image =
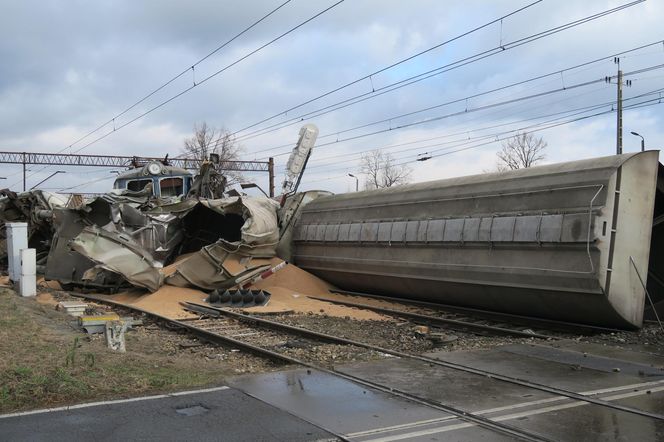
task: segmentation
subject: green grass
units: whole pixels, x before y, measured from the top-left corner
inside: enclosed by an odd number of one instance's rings
[[[104,340],[100,338],[89,340],[85,334],[74,330],[68,324],[71,318],[53,310],[51,306],[42,306],[31,300],[18,298],[12,291],[0,289],[0,388],[0,413],[77,403],[201,387],[223,382],[223,368],[213,363],[202,363],[189,357],[174,357],[159,349],[159,338],[136,334],[127,340],[128,352],[123,354],[106,349]]]

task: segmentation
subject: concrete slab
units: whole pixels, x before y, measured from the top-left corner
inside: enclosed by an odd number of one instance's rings
[[[656,368],[664,369],[664,356],[648,352],[634,350],[634,346],[627,347],[610,345],[604,345],[596,343],[579,342],[572,340],[561,340],[548,343],[544,342],[536,345],[548,346],[569,351],[583,352],[597,356],[601,356]],[[657,350],[657,346],[647,346],[651,350]]]
[[[380,362],[380,370],[374,362],[349,365],[337,368],[341,371],[385,385],[391,386],[421,397],[442,402],[466,410],[478,410],[522,403],[522,402],[552,398],[554,395],[513,384],[496,381],[487,377],[435,365],[415,360],[392,359]],[[482,368],[489,369],[488,365],[481,365]]]
[[[396,428],[391,427],[379,428],[365,432],[346,435],[346,438],[354,442],[379,442],[400,441],[419,442],[442,441],[467,442],[482,441],[514,441],[519,440],[486,429],[460,422],[456,418],[448,421],[424,423],[414,423]]]
[[[664,422],[651,419],[598,406],[580,405],[574,407],[557,409],[553,406],[549,411],[542,413],[532,413],[515,417],[507,421],[517,427],[534,431],[548,435],[555,440],[570,441],[659,441],[664,440]]]
[[[493,383],[487,391],[478,388],[478,384],[466,384],[467,375],[461,372],[456,383],[451,382],[439,383],[435,371],[438,367],[421,368],[411,364],[412,361],[396,360],[381,364],[380,370],[370,368],[370,364],[360,364],[342,368],[347,372],[455,406],[483,416],[540,434],[553,440],[609,440],[611,435],[620,434],[619,440],[660,440],[664,422],[604,407],[553,395],[541,394],[532,389],[533,395],[525,395],[518,401],[510,384],[488,381]],[[622,377],[606,378],[605,388],[596,390],[581,388],[575,391],[618,403],[631,404],[644,410],[656,412],[663,407],[661,400],[664,394],[664,380],[647,381],[626,385],[621,382],[633,376],[626,375]],[[443,422],[432,423],[422,428],[413,427],[410,432],[402,431],[397,434],[389,434],[384,438],[362,439],[367,440],[409,440],[413,437],[434,437],[438,440],[456,440],[458,433],[475,426],[455,419],[448,419]],[[476,360],[475,367],[487,369],[492,367],[479,365]],[[588,370],[583,374],[584,380],[587,374],[597,372]],[[593,422],[592,426],[584,426],[582,422]],[[538,366],[544,361],[532,359]],[[408,372],[414,374],[409,378],[405,377]],[[428,383],[419,374],[429,378]],[[507,394],[499,395],[502,388]],[[610,382],[618,380],[614,387]]]
[[[0,440],[5,441],[70,441],[74,440],[119,441],[137,440],[148,441],[184,440],[211,441],[227,440],[231,441],[292,441],[337,440],[333,435],[309,423],[248,396],[234,389],[221,390],[135,401],[103,404],[73,409],[5,417],[0,417]]]
[[[420,441],[443,440],[436,437],[432,438],[431,434],[440,433],[442,427],[448,435],[453,433],[453,441],[507,441],[512,439],[496,432],[472,425],[465,425],[457,431],[455,427],[460,422],[453,416],[428,407],[363,387],[340,378],[315,371],[308,371],[303,369],[260,375],[243,376],[231,380],[230,385],[241,390],[250,395],[353,441],[380,441],[399,440]],[[385,361],[372,363],[373,369],[378,369]]]
[[[514,405],[485,410],[472,410],[476,414],[482,415],[498,421],[542,435],[553,440],[660,440],[662,425],[650,419],[559,397],[547,400],[529,401]],[[353,436],[356,440],[371,441],[427,440],[458,440],[459,435],[477,428],[473,425],[454,418],[447,418],[433,421],[400,426],[399,431],[392,432],[389,428],[374,430],[363,435]],[[603,399],[617,402],[617,398],[629,396],[636,398],[643,397],[645,392],[650,387],[643,386],[615,391],[608,391],[597,395]],[[620,434],[621,438],[613,439],[611,434]],[[584,427],[584,420],[595,424]],[[662,391],[664,387],[660,383],[658,388]],[[472,437],[480,435],[474,432]]]
[[[658,390],[654,388],[650,389],[651,393],[643,395],[637,395],[635,396],[617,400],[614,402],[647,411],[664,415],[664,391],[655,391]]]
[[[651,355],[654,355],[664,357],[664,347],[651,344],[646,345],[644,344],[628,344],[623,347],[630,349],[632,351],[639,352]]]
[[[664,379],[663,372],[646,365],[634,364],[626,361],[614,360],[589,354],[585,356],[579,352],[569,352],[558,349],[529,345],[505,346],[487,350],[478,351],[448,352],[432,353],[428,356],[464,365],[479,368],[501,374],[572,391],[582,391],[614,387]],[[614,368],[621,368],[620,372],[613,371]],[[644,375],[640,375],[638,371],[643,371]]]
[[[307,421],[331,430],[338,434],[350,434],[387,426],[406,424],[426,420],[450,417],[448,414],[373,390],[365,388],[356,384],[334,376],[319,372],[302,369],[239,377],[229,380],[229,385],[267,403],[275,406]],[[378,365],[373,365],[374,370],[378,369]]]
[[[621,353],[619,349],[614,350],[613,353],[622,356],[621,358],[602,356],[595,353],[587,353],[560,348],[555,348],[550,346],[532,345],[511,345],[502,347],[501,346],[500,351],[514,354],[524,355],[530,358],[535,358],[560,364],[564,364],[575,367],[581,367],[608,373],[613,372],[618,372],[630,375],[654,378],[659,377],[664,378],[664,371],[660,368],[649,365],[632,362],[627,359],[627,352]]]
[[[556,440],[565,440],[570,436],[568,422],[558,417],[580,416],[594,422],[620,422],[621,435],[631,434],[636,441],[645,434],[651,437],[659,436],[661,429],[660,424],[649,418],[548,394],[529,388],[492,380],[485,377],[410,360],[391,360],[382,362],[378,370],[373,363],[356,364],[340,368],[345,372],[482,415],[539,433]],[[659,369],[647,365],[542,346],[516,345],[481,351],[432,354],[443,359],[478,368],[594,396],[618,403],[632,404],[642,410],[661,413],[661,396],[664,392],[664,377]],[[584,437],[591,440],[606,440],[606,434],[615,434],[615,425],[598,425],[592,433]],[[456,431],[467,428],[467,424],[456,421],[452,426]],[[545,415],[546,425],[531,425],[530,421],[541,422],[540,415]],[[450,433],[450,428],[437,428],[440,433]],[[438,434],[428,428],[428,434]],[[577,410],[572,413],[564,412],[570,409]],[[613,368],[620,368],[620,372],[615,372]],[[575,429],[578,434],[582,425]],[[389,440],[400,440],[395,436]]]

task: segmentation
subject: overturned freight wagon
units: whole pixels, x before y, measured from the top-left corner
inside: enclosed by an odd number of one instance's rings
[[[664,214],[662,187],[658,180],[658,151],[649,151],[635,154],[612,156],[506,172],[463,177],[385,189],[321,197],[306,205],[301,212],[293,233],[293,258],[297,264],[343,289],[451,304],[581,323],[628,328],[642,326],[646,278],[654,285],[662,274],[661,251],[650,249],[663,238],[652,218]]]

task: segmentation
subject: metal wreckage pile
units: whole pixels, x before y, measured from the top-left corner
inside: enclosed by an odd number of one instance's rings
[[[299,139],[289,160],[280,203],[268,197],[242,195],[233,190],[225,191],[225,180],[212,162],[204,162],[186,196],[166,198],[155,197],[150,184],[140,191],[117,190],[89,199],[76,195],[65,195],[36,190],[17,194],[8,190],[2,191],[0,202],[0,220],[4,222],[28,222],[28,246],[36,249],[38,268],[47,280],[56,280],[66,289],[90,289],[114,292],[132,286],[155,292],[164,284],[201,289],[205,291],[218,290],[239,286],[269,269],[278,249],[282,249],[287,260],[288,245],[280,245],[280,239],[289,240],[291,220],[304,195],[295,193],[318,133],[316,126],[306,125],[301,129]]]

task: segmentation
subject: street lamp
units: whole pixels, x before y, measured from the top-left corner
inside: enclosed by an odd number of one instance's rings
[[[38,186],[51,178],[56,175],[60,173],[65,173],[67,172],[63,171],[60,170],[53,173],[41,181],[30,188],[30,190],[32,190],[36,188]]]
[[[644,137],[637,133],[633,131],[632,130],[631,134],[637,136],[641,138],[641,151],[643,151],[645,150],[645,146]]]
[[[350,173],[348,173],[348,175],[356,180],[356,192],[360,191],[359,190],[359,178],[354,175]]]

